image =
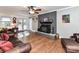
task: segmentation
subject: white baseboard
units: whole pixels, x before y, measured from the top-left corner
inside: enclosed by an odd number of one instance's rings
[[[37,30],[38,33],[51,36],[55,36],[55,34],[50,33],[46,33],[38,31]]]

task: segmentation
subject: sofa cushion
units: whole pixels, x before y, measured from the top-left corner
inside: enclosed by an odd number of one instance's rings
[[[67,46],[68,49],[79,50],[79,46],[74,46],[71,45]]]

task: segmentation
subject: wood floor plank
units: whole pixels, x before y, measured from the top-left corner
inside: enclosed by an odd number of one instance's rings
[[[40,35],[35,33],[31,33],[28,39],[28,42],[31,43],[32,47],[31,53],[64,53],[65,52],[63,48],[61,43],[61,39],[58,39],[54,40],[56,39],[51,39],[43,35]]]

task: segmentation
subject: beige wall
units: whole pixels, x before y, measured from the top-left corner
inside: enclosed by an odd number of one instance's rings
[[[72,35],[74,34],[72,33],[79,33],[79,6],[75,7],[70,8],[57,11],[57,32],[61,35],[59,36],[67,38],[70,37]],[[70,23],[62,23],[62,15],[66,15],[64,14],[70,14]]]

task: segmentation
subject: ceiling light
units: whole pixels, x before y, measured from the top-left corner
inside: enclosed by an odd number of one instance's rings
[[[29,12],[30,14],[34,14],[35,13],[34,10],[30,10]]]
[[[38,8],[34,7],[33,9],[36,10]]]

